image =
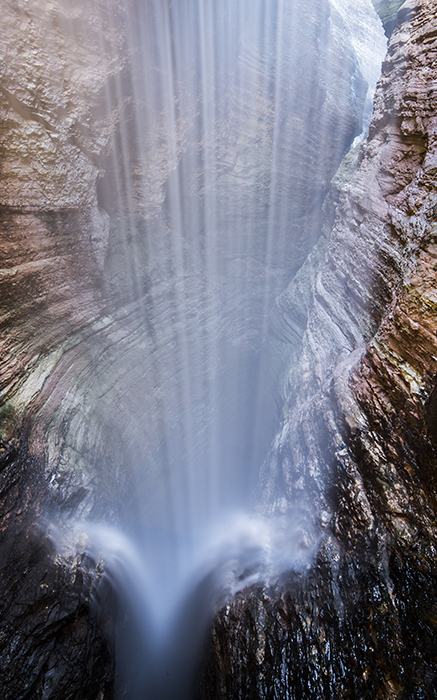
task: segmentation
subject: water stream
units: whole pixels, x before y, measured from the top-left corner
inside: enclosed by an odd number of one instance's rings
[[[126,500],[121,529],[89,522],[75,525],[77,531],[86,532],[89,552],[95,558],[103,557],[107,574],[122,599],[117,642],[117,698],[135,700],[190,699],[198,661],[215,606],[246,585],[291,568],[302,569],[309,564],[318,536],[313,524],[317,517],[290,504],[269,521],[253,514],[253,493],[279,409],[265,385],[262,349],[267,337],[270,306],[305,259],[320,232],[322,201],[342,156],[362,130],[361,114],[368,105],[366,78],[372,95],[385,40],[370,0],[301,1],[297,0],[139,0],[126,3],[128,66],[108,92],[107,100],[120,102],[120,122],[99,188],[99,204],[109,212],[120,255],[112,260],[111,275],[122,260],[125,294],[141,311],[146,339],[157,349],[143,373],[153,372],[159,430],[155,447],[146,446],[134,465],[133,488]],[[108,281],[109,295],[118,296]]]

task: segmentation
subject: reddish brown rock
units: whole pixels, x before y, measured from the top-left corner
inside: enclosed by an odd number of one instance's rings
[[[278,116],[289,122],[280,175],[282,190],[289,188],[297,214],[298,238],[270,271],[261,258],[266,240],[260,238],[246,259],[237,258],[209,295],[225,301],[226,334],[212,322],[202,296],[206,280],[187,253],[190,242],[175,235],[177,253],[190,261],[186,268],[169,275],[168,235],[146,235],[146,223],[161,211],[168,174],[187,147],[187,131],[196,109],[183,111],[171,151],[165,138],[166,116],[160,115],[145,143],[133,138],[123,11],[116,6],[112,17],[105,3],[21,3],[3,7],[0,44],[7,59],[0,86],[2,243],[0,340],[2,355],[1,467],[1,524],[4,534],[2,585],[7,592],[2,617],[3,698],[10,700],[30,698],[111,698],[113,657],[107,634],[107,618],[95,619],[89,602],[101,578],[101,567],[80,557],[55,559],[53,547],[33,526],[43,514],[117,517],[121,507],[130,512],[146,494],[146,513],[162,510],[162,472],[186,458],[184,440],[173,436],[172,426],[195,415],[196,450],[201,451],[205,437],[206,390],[211,364],[204,351],[204,334],[216,342],[221,333],[250,348],[260,336],[265,275],[275,280],[302,263],[319,232],[319,207],[346,145],[360,129],[357,105],[364,89],[351,50],[337,37],[342,54],[331,53],[327,3],[316,3],[317,17],[301,12],[299,39],[306,69],[299,72],[287,53],[288,75],[297,75],[295,86],[303,114],[290,120],[291,88]],[[259,592],[248,601],[243,595],[216,621],[214,663],[207,682],[219,697],[314,696],[388,692],[402,686],[403,623],[394,596],[407,601],[404,549],[383,540],[397,520],[373,504],[366,469],[359,460],[359,437],[369,424],[365,394],[377,375],[364,386],[356,364],[378,331],[401,281],[412,228],[393,228],[395,199],[404,195],[428,157],[431,106],[416,124],[414,108],[395,102],[412,59],[420,76],[428,64],[419,61],[420,30],[428,49],[427,25],[420,22],[435,6],[422,6],[412,35],[401,30],[394,41],[387,74],[388,92],[354,180],[342,190],[339,219],[329,245],[324,240],[278,305],[289,317],[277,330],[285,340],[284,356],[300,359],[288,381],[284,428],[276,440],[262,480],[263,508],[283,510],[297,498],[320,525],[332,525],[310,578],[292,582],[287,593]],[[242,177],[248,190],[263,183],[268,160],[253,163],[252,145],[238,119],[254,130],[258,146],[272,148],[271,117],[264,94],[260,111],[247,114],[241,95],[233,130],[238,133],[224,154],[220,196],[224,202]],[[133,218],[116,220],[115,174],[108,166],[105,204],[114,205],[112,228],[97,205],[96,186],[105,153],[121,155],[126,125],[129,129],[130,162],[118,195]],[[226,283],[240,266],[246,268],[258,302],[245,298],[247,310]],[[193,383],[189,405],[181,407],[181,395],[187,394],[179,347],[195,356],[200,379]],[[309,89],[323,115],[323,130],[314,128],[314,112],[302,98]],[[142,490],[133,491],[131,477],[145,461],[150,468],[142,471]],[[308,49],[313,37],[326,42],[322,60]],[[402,490],[389,486],[381,504],[404,498]],[[430,392],[424,421],[432,425],[435,404]],[[320,170],[319,149],[329,136],[331,147]],[[255,61],[253,80],[263,82],[262,62]],[[243,198],[245,210],[267,204]],[[353,98],[349,91],[352,76],[360,86]],[[387,525],[381,537],[374,524],[379,518]],[[297,152],[309,168],[302,169],[293,154]],[[390,583],[385,562],[392,553]],[[247,51],[240,60],[251,63],[253,56]],[[183,313],[176,300],[187,297]],[[233,198],[233,210],[241,206],[240,197]],[[288,181],[286,164],[295,163]],[[393,629],[396,638],[383,646]]]
[[[304,575],[289,574],[281,582],[244,594],[218,614],[212,636],[209,672],[203,697],[354,698],[432,698],[436,697],[437,525],[436,478],[437,470],[436,433],[437,307],[435,211],[437,204],[435,157],[436,129],[436,2],[405,2],[398,14],[399,26],[393,35],[375,100],[375,111],[368,138],[359,151],[355,173],[344,166],[331,197],[339,200],[334,227],[278,301],[273,323],[277,351],[290,367],[284,381],[284,419],[263,469],[259,502],[266,511],[282,512],[303,504],[309,523],[317,521],[322,539],[314,563]]]

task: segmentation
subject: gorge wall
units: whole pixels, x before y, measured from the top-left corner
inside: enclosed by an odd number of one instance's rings
[[[257,479],[257,469],[273,431],[277,432],[262,469],[257,498],[258,510],[268,514],[293,512],[296,502],[320,540],[314,565],[304,574],[290,574],[276,584],[243,591],[216,616],[199,692],[204,698],[432,698],[435,687],[435,375],[434,222],[435,60],[435,1],[404,2],[384,65],[368,140],[348,155],[330,186],[345,151],[360,132],[366,87],[348,31],[335,2],[314,1],[310,12],[294,3],[273,25],[284,29],[276,57],[261,44],[247,13],[239,51],[228,54],[217,84],[206,85],[195,48],[182,41],[175,69],[156,30],[164,20],[182,34],[186,25],[176,6],[149,2],[145,20],[138,2],[21,2],[2,8],[0,99],[1,307],[1,611],[0,652],[2,697],[9,699],[113,698],[114,655],[111,610],[115,602],[101,562],[92,562],[80,540],[70,552],[57,553],[44,521],[101,517],[109,522],[166,517],[168,476],[181,468],[203,480],[203,462],[214,461],[223,469],[220,499]],[[198,105],[219,93],[217,125]],[[246,404],[271,406],[269,419],[245,412]],[[230,384],[239,387],[240,402],[230,410]],[[267,178],[275,178],[277,201],[268,201]],[[253,470],[236,476],[236,464],[244,458]],[[150,67],[151,92],[144,88],[143,62]],[[281,125],[281,148],[275,141],[275,122]],[[213,225],[205,219],[210,204],[216,213]],[[258,387],[268,364],[268,387]],[[172,93],[164,93],[172,67]]]
[[[331,200],[339,202],[334,225],[318,245],[286,291],[278,297],[273,322],[276,351],[289,362],[283,385],[284,407],[282,423],[263,468],[259,494],[260,507],[280,513],[304,501],[310,519],[317,518],[321,537],[316,560],[308,572],[240,595],[216,617],[208,663],[216,672],[215,684],[206,686],[204,697],[352,698],[435,698],[437,690],[435,670],[436,578],[435,559],[436,533],[434,405],[435,385],[435,132],[435,2],[405,2],[398,13],[398,27],[392,37],[375,98],[374,113],[367,142],[348,157],[332,186]]]

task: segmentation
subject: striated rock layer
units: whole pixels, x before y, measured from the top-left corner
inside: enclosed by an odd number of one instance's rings
[[[71,511],[86,494],[84,483],[97,481],[89,472],[83,480],[63,471],[56,444],[49,447],[44,431],[54,414],[44,414],[44,391],[55,397],[54,408],[69,391],[67,375],[76,352],[84,364],[94,322],[102,313],[101,277],[109,231],[108,216],[97,207],[96,188],[101,158],[106,149],[117,117],[115,105],[106,98],[123,65],[123,35],[112,23],[119,12],[111,16],[103,4],[25,1],[3,5],[0,22],[0,234],[1,246],[0,297],[1,397],[0,420],[0,498],[1,556],[0,685],[3,698],[110,698],[113,693],[114,656],[106,620],[100,619],[91,601],[98,587],[109,605],[112,596],[101,584],[102,570],[76,552],[57,558],[54,545],[46,533],[44,519],[58,510],[60,500],[70,499],[65,507]],[[56,502],[56,491],[66,485],[62,498]],[[56,452],[57,470],[47,456]],[[51,477],[54,489],[48,488]]]
[[[273,23],[267,49],[262,47],[248,10],[244,29],[232,26],[234,47],[221,74],[222,93],[201,74],[198,42],[184,36],[185,21],[178,4],[63,0],[5,2],[0,19],[0,500],[1,554],[0,687],[4,700],[112,698],[115,653],[109,611],[115,606],[100,563],[90,561],[80,540],[71,552],[55,553],[56,535],[48,536],[46,522],[65,518],[149,519],[155,524],[168,515],[168,482],[176,473],[175,489],[194,465],[202,490],[206,464],[215,459],[222,467],[223,498],[250,480],[236,473],[235,464],[259,456],[251,444],[256,419],[244,416],[243,407],[258,405],[257,365],[268,306],[305,258],[319,233],[320,205],[346,148],[361,129],[361,114],[366,88],[343,16],[325,0],[314,1],[311,12],[293,2],[282,17],[272,8]],[[182,33],[181,63],[169,61],[161,31],[170,17]],[[205,214],[214,199],[218,214],[207,240]],[[218,92],[217,123],[209,121],[206,107]],[[283,256],[275,252],[290,230],[295,232]],[[175,212],[173,193],[180,185],[183,208]],[[215,182],[204,163],[217,157]],[[235,407],[229,398],[235,386],[243,391]],[[285,211],[287,226],[276,233],[276,223]],[[279,185],[272,195],[266,185],[272,178]],[[193,160],[198,165],[189,178],[184,175]],[[278,125],[285,148],[277,149]],[[188,214],[183,230],[177,214]],[[288,192],[284,211],[279,197]],[[190,226],[193,210],[200,217]]]
[[[334,226],[323,238],[291,285],[278,299],[272,321],[274,354],[289,365],[283,381],[283,421],[263,468],[259,492],[260,507],[266,512],[284,512],[300,503],[309,523],[316,522],[321,537],[314,563],[307,572],[243,594],[216,615],[203,698],[436,698],[437,619],[436,384],[437,357],[436,214],[437,2],[407,0],[398,12],[398,27],[392,37],[377,91],[369,137],[356,154],[351,153],[337,176],[327,211],[328,221],[333,203],[338,202]]]
[[[171,137],[165,136],[174,114],[160,104],[159,117],[142,138],[134,121],[156,117],[139,87],[144,76],[135,73],[141,35],[131,47],[125,39],[136,23],[136,4],[93,2],[22,2],[2,7],[0,103],[1,349],[1,618],[0,641],[2,697],[12,700],[40,698],[111,698],[113,691],[113,652],[108,614],[99,616],[91,603],[97,596],[108,611],[112,593],[103,585],[102,566],[85,558],[83,543],[61,558],[39,526],[44,516],[103,517],[113,522],[142,508],[148,518],[165,511],[166,478],[175,465],[205,462],[218,440],[209,421],[208,387],[212,377],[222,383],[220,422],[237,439],[244,426],[238,409],[228,416],[228,384],[241,382],[241,347],[244,360],[258,358],[269,302],[304,261],[320,232],[320,206],[345,149],[359,131],[365,87],[339,13],[321,0],[284,20],[305,60],[303,70],[282,36],[283,53],[267,66],[248,27],[240,54],[229,58],[231,80],[222,96],[222,133],[211,132],[205,149],[196,93],[186,103],[182,73],[174,93],[179,108]],[[435,335],[437,241],[435,230],[436,1],[409,2],[401,7],[380,82],[368,140],[343,163],[325,205],[326,221],[323,236],[286,291],[278,297],[271,320],[270,355],[273,375],[282,366],[282,422],[262,471],[258,498],[263,513],[283,513],[299,507],[320,538],[315,564],[306,572],[242,594],[217,615],[201,687],[204,698],[432,698],[436,693],[435,480],[437,401]],[[286,226],[275,235],[278,214],[265,189],[275,149],[274,120],[281,122],[284,147],[275,163],[279,194],[288,193]],[[213,258],[219,260],[214,281],[203,259],[203,208],[215,185],[217,212]],[[172,218],[172,172],[184,182],[183,201],[189,214],[200,197],[198,229],[180,232]],[[220,142],[215,183],[201,173],[184,181],[189,162],[209,155]],[[255,106],[236,87],[240,77],[260,87]],[[221,453],[228,478],[233,479],[232,440]],[[184,356],[193,356],[196,372],[187,380]],[[194,436],[194,446],[178,434],[188,427]],[[287,84],[273,84],[278,65]],[[275,89],[285,98],[274,113]],[[256,372],[249,371],[240,385],[253,383]],[[293,238],[283,255],[276,254],[288,237]],[[253,240],[246,218],[259,227]]]
[[[78,515],[89,515],[125,494],[132,469],[142,462],[153,508],[164,461],[186,461],[190,450],[209,460],[212,443],[221,443],[207,424],[217,418],[222,434],[235,433],[235,440],[219,455],[223,464],[230,463],[236,440],[245,429],[242,404],[228,420],[222,407],[218,420],[207,394],[216,380],[252,392],[268,306],[306,256],[319,232],[319,206],[346,147],[359,131],[365,84],[341,16],[324,0],[318,0],[310,14],[291,2],[282,20],[275,15],[265,59],[254,26],[232,28],[236,48],[226,58],[227,71],[213,87],[203,87],[198,47],[177,10],[146,3],[142,13],[135,3],[42,3],[34,6],[24,2],[8,4],[2,17],[1,164],[3,329],[1,399],[17,426],[28,416],[30,450],[45,462],[45,476],[57,505],[69,512],[74,502]],[[168,21],[181,22],[181,65],[170,66],[156,31],[164,32]],[[201,126],[199,103],[215,98],[220,118]],[[202,174],[202,159],[217,157],[215,181]],[[194,447],[175,435],[193,420]],[[276,234],[275,217],[281,216],[285,191],[287,226]],[[281,256],[275,252],[291,226],[295,233]],[[212,204],[219,213],[211,225],[204,211]],[[281,124],[282,153],[277,158],[276,125]],[[180,187],[183,206],[175,207],[174,189]],[[290,79],[275,84],[275,73],[294,76]],[[305,72],[296,70],[300,54],[305,56]],[[192,160],[198,165],[187,179],[185,171]],[[265,187],[270,177],[279,181],[277,189]],[[316,110],[321,112],[321,123],[315,128]],[[189,395],[188,407],[180,398]]]
[[[380,17],[381,17],[386,35],[390,37],[397,24],[397,12],[403,3],[402,0],[372,0],[374,6]]]

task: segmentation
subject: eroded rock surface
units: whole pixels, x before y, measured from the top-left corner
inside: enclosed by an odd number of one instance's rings
[[[16,3],[6,3],[2,10],[0,47],[1,63],[0,90],[1,129],[0,137],[1,171],[0,204],[6,207],[53,210],[96,205],[96,185],[99,174],[99,162],[107,147],[117,116],[117,106],[111,98],[117,80],[123,67],[124,51],[124,33],[121,28],[126,17],[115,2],[109,9],[100,3],[58,1],[54,3],[20,1]]]
[[[399,9],[403,4],[402,0],[372,0],[373,4],[381,19],[387,36],[390,37],[397,24],[397,13]]]
[[[310,14],[291,3],[284,17],[273,17],[271,43],[277,53],[263,57],[254,26],[249,23],[235,53],[225,59],[229,68],[217,103],[218,121],[200,120],[199,103],[214,98],[215,85],[190,92],[193,66],[200,85],[198,52],[185,37],[170,93],[168,71],[174,70],[157,39],[166,26],[155,6],[142,17],[134,5],[43,3],[39,11],[24,2],[8,6],[4,12],[2,101],[4,116],[2,170],[3,203],[4,373],[3,399],[18,421],[29,414],[29,449],[44,462],[47,481],[61,509],[84,516],[94,514],[105,501],[112,512],[131,475],[143,462],[152,507],[163,464],[189,460],[188,449],[205,459],[212,441],[208,415],[215,411],[206,395],[218,374],[222,385],[241,384],[241,397],[251,391],[269,303],[301,263],[318,234],[319,206],[346,146],[359,131],[365,86],[340,15],[326,2],[319,0]],[[253,418],[237,424],[244,406],[228,418],[224,409],[219,409],[222,433],[234,435],[220,457],[232,476],[231,452]],[[214,179],[197,168],[185,179],[187,163],[211,157],[217,157]],[[179,163],[183,208],[174,212],[174,182],[167,176]],[[194,447],[185,445],[174,425],[193,422]],[[184,358],[197,358],[188,394]],[[205,211],[214,204],[218,215],[206,233]],[[96,204],[96,182],[100,175],[99,202],[107,207],[111,218]],[[283,257],[276,254],[285,236],[291,240]],[[276,181],[273,203],[265,183],[270,178]],[[327,139],[331,143],[321,166],[318,157]],[[275,142],[275,122],[281,125],[281,149]],[[304,54],[304,72],[296,70],[299,54]],[[278,206],[287,191],[288,214]],[[247,91],[237,89],[243,79],[247,82]],[[291,31],[292,51],[285,39]],[[280,234],[276,223],[285,218]],[[180,398],[189,395],[188,407]],[[275,106],[275,93],[283,95]]]
[[[45,532],[44,517],[50,508],[42,466],[29,455],[24,437],[14,436],[15,446],[11,449],[11,438],[8,453],[0,456],[1,492],[2,496],[0,553],[2,564],[0,576],[2,595],[0,610],[0,677],[3,697],[11,700],[55,697],[87,700],[91,698],[109,699],[113,697],[114,671],[114,650],[111,644],[113,637],[106,612],[100,618],[96,602],[97,591],[103,611],[114,605],[114,599],[110,589],[101,581],[103,569],[85,558],[83,552],[62,558],[57,554],[55,546]],[[3,440],[0,449],[4,451]]]
[[[137,22],[131,4],[40,2],[8,3],[2,11],[0,101],[2,119],[0,188],[2,252],[1,287],[1,492],[4,551],[3,586],[9,591],[2,619],[3,697],[12,700],[40,698],[111,698],[114,652],[107,636],[108,618],[97,619],[89,605],[102,574],[98,564],[77,557],[55,559],[53,546],[34,525],[42,516],[119,519],[121,513],[163,516],[168,475],[183,466],[203,465],[219,441],[209,418],[215,404],[208,397],[211,377],[221,385],[220,427],[232,434],[221,454],[225,475],[235,479],[231,456],[245,426],[238,409],[227,412],[228,385],[252,386],[255,373],[244,375],[240,367],[258,355],[270,301],[304,260],[320,232],[320,206],[345,149],[361,129],[360,116],[366,88],[341,18],[326,1],[316,1],[310,14],[305,7],[276,20],[273,31],[282,35],[278,55],[266,62],[249,27],[241,53],[232,57],[232,79],[222,97],[220,131],[202,131],[197,92],[182,106],[187,86],[180,81],[168,104],[152,109],[134,67],[139,52],[125,41]],[[364,264],[378,270],[373,288],[363,280],[344,330],[332,345],[332,327],[341,302],[316,308],[313,281],[335,294],[338,271],[356,263],[349,235],[340,229],[321,278],[315,258],[323,256],[324,240],[307,265],[313,272],[300,275],[278,304],[288,306],[304,291],[286,330],[302,339],[301,387],[286,394],[290,412],[295,399],[300,425],[304,416],[299,407],[306,396],[306,413],[325,426],[316,389],[327,386],[339,355],[372,339],[400,277],[389,239],[386,268],[379,268],[379,253]],[[326,525],[336,509],[318,470],[331,429],[322,428],[316,440],[291,444],[289,416],[274,453],[262,483],[266,508],[283,508],[303,486],[309,508],[314,501]],[[387,124],[387,161],[403,148],[402,186],[413,180],[426,152],[429,120],[424,114],[421,137],[409,115],[402,133]],[[179,177],[198,155],[205,159],[195,177],[184,182],[183,203],[200,202],[196,227],[182,232],[172,207],[173,169]],[[251,664],[252,642],[240,656],[235,643],[228,648],[234,660],[225,658],[218,687],[223,691],[233,663]],[[218,205],[212,249],[203,236],[205,210],[212,203]],[[277,196],[289,193],[285,215],[263,187],[270,176],[277,182]],[[255,105],[237,87],[240,76],[259,88]],[[262,597],[254,621],[257,631],[275,624],[270,612],[264,624]],[[213,180],[204,163],[218,149],[218,167]],[[289,47],[287,30],[305,59],[301,66]],[[334,428],[338,449],[352,449],[339,428]],[[321,332],[326,340],[314,363],[314,338]],[[399,194],[387,174],[383,177],[387,196]],[[256,659],[262,674],[266,650],[261,640]],[[156,120],[142,138],[136,121]],[[231,636],[234,619],[231,612],[221,623]],[[193,356],[195,368],[188,384],[186,358]],[[275,142],[274,121],[282,123],[281,145]],[[229,696],[240,697],[238,674]],[[241,403],[257,405],[253,394],[244,394]],[[257,235],[252,238],[246,219],[256,223]],[[242,693],[271,692],[247,685]],[[368,301],[376,309],[367,317],[363,310]],[[275,251],[289,238],[283,258]],[[328,388],[324,407],[332,415]],[[243,360],[236,358],[234,347],[243,348]],[[369,200],[366,211],[379,219]],[[339,387],[348,384],[339,369]],[[273,683],[275,665],[264,683]],[[242,601],[240,622],[248,618]],[[368,241],[359,248],[366,260]],[[286,441],[291,455],[282,458]],[[428,421],[435,410],[430,398]],[[300,354],[300,340],[291,351]],[[304,452],[296,461],[292,450]]]
[[[305,575],[295,575],[240,597],[217,615],[211,645],[209,681],[203,697],[271,698],[436,698],[436,511],[435,484],[437,461],[435,437],[436,327],[435,305],[436,205],[435,169],[436,119],[436,2],[405,2],[398,14],[399,26],[393,35],[375,100],[375,111],[368,138],[359,151],[355,173],[345,164],[331,198],[339,200],[335,225],[284,294],[279,297],[273,321],[277,351],[290,362],[283,384],[284,420],[264,466],[260,492],[260,507],[276,513],[302,503],[309,521],[317,520],[322,538],[315,561]]]
[[[102,159],[117,117],[112,103],[105,98],[122,69],[123,34],[103,3],[23,2],[4,4],[0,21],[0,121],[0,208],[1,269],[0,334],[1,355],[0,464],[1,580],[0,685],[3,698],[108,698],[112,696],[114,663],[106,619],[99,619],[90,602],[102,573],[82,556],[58,559],[54,545],[45,535],[45,519],[58,513],[63,499],[56,501],[56,488],[50,493],[48,469],[50,449],[42,425],[47,426],[68,389],[68,373],[72,368],[63,352],[93,334],[88,328],[102,312],[101,277],[109,231],[108,215],[97,207],[96,184]],[[70,474],[63,494],[67,510],[74,509],[87,493],[82,479]],[[56,396],[51,414],[39,426],[35,415],[44,416],[44,391]],[[64,479],[61,464],[56,472],[56,486]],[[95,477],[87,475],[84,480],[95,484]],[[82,345],[82,360],[87,351]]]

